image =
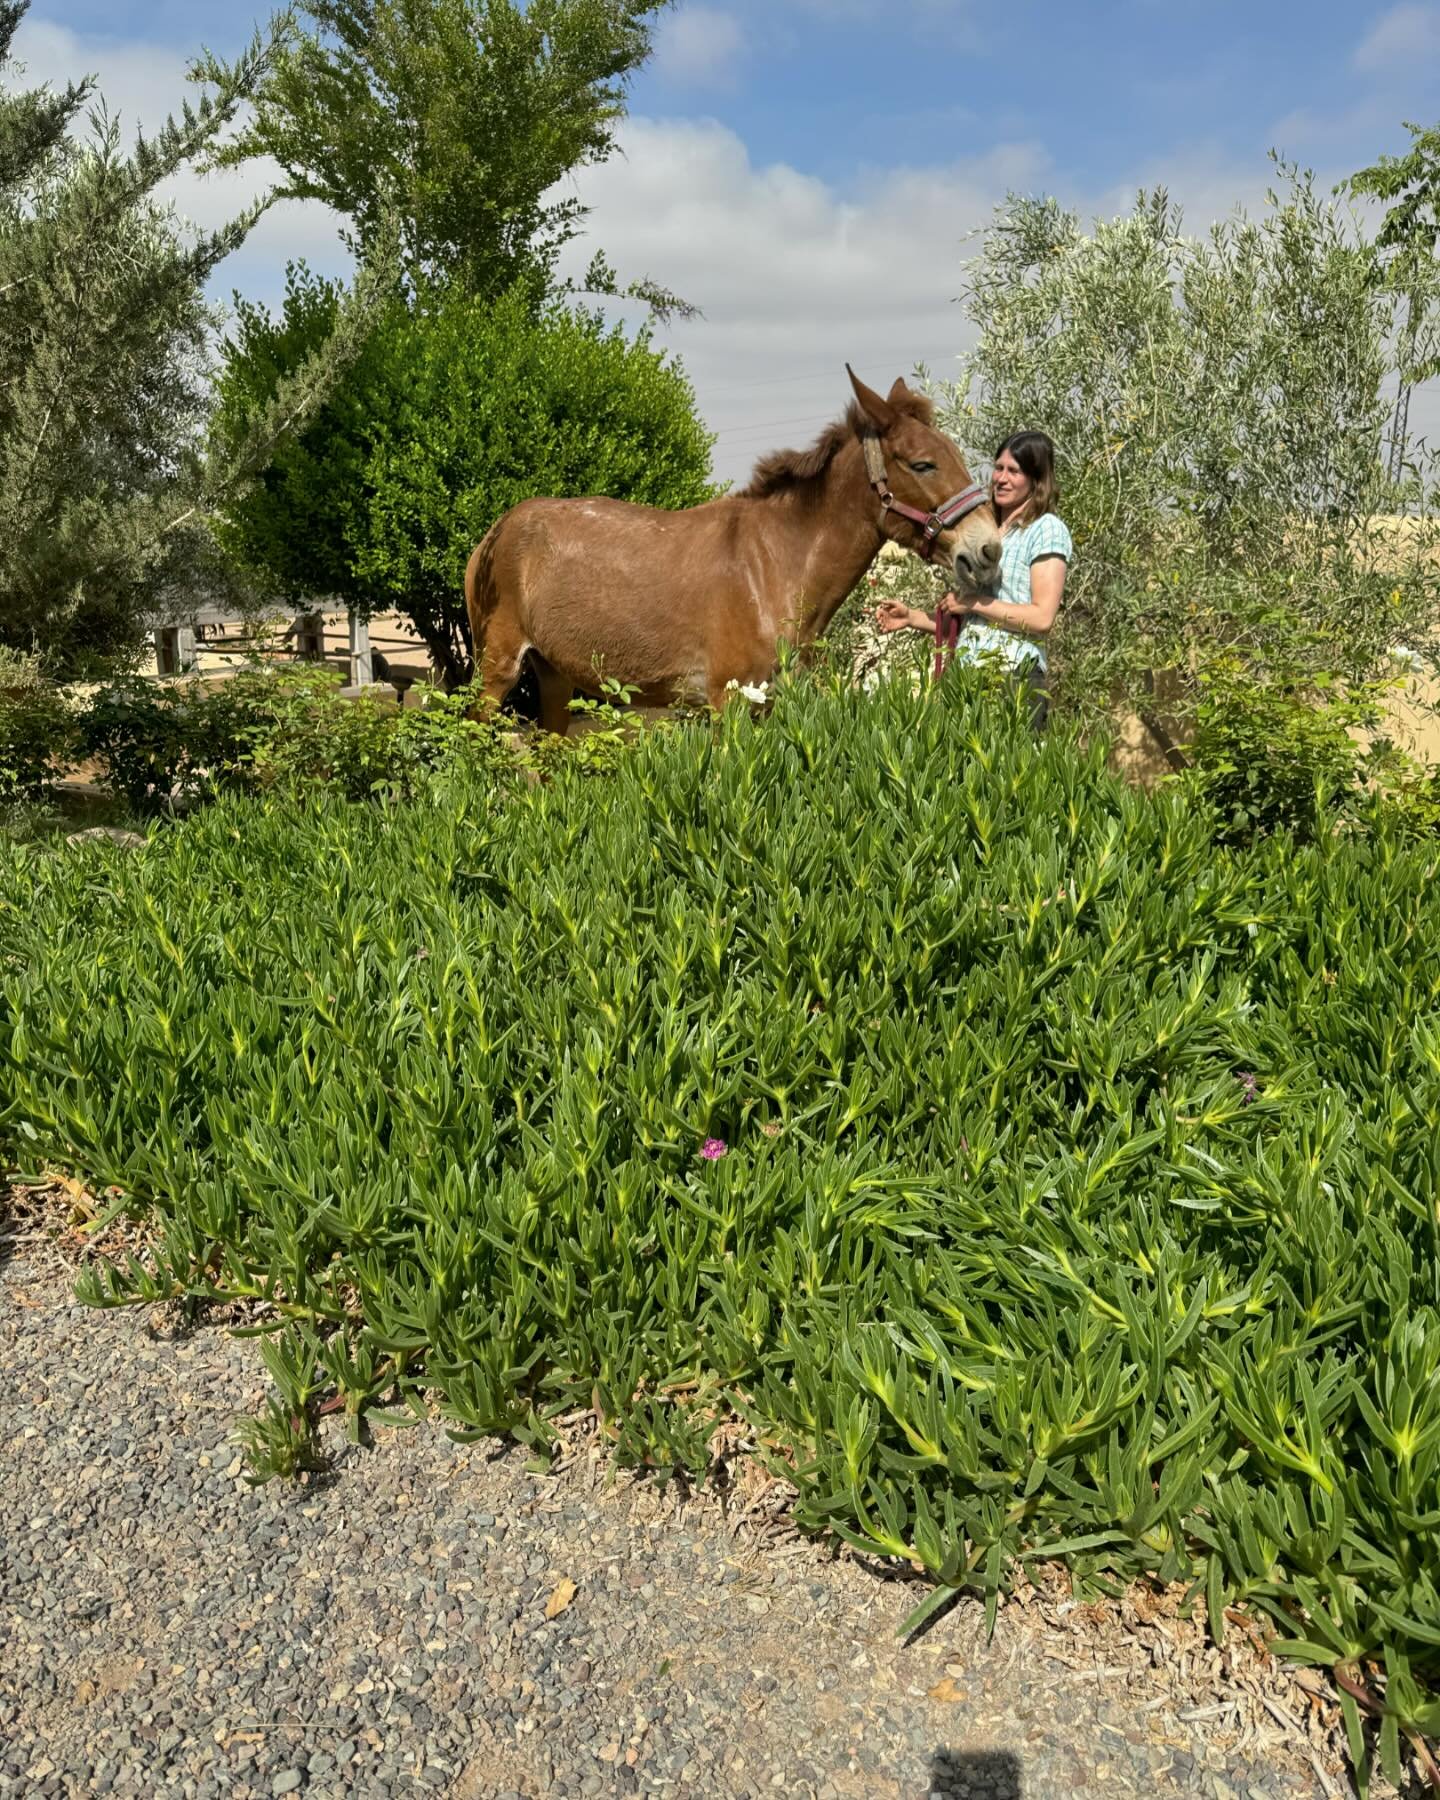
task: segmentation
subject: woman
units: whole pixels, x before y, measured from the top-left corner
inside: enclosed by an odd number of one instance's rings
[[[990,491],[1003,538],[998,596],[946,593],[938,610],[969,624],[962,632],[955,655],[968,662],[996,656],[1009,666],[1014,680],[1031,691],[1033,720],[1038,730],[1047,714],[1045,640],[1059,612],[1073,549],[1069,531],[1054,511],[1057,496],[1053,442],[1043,431],[1024,431],[1009,437],[995,452]],[[875,621],[884,632],[912,629],[934,634],[935,618],[898,600],[878,606]]]

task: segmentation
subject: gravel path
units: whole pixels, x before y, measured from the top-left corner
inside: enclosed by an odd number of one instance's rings
[[[1084,1617],[1049,1589],[1007,1606],[988,1646],[977,1606],[957,1606],[917,1645],[899,1646],[893,1632],[918,1593],[797,1540],[763,1546],[731,1532],[718,1508],[607,1475],[583,1452],[557,1477],[527,1474],[524,1453],[452,1445],[438,1428],[385,1432],[372,1450],[342,1449],[333,1472],[299,1487],[246,1487],[231,1439],[235,1414],[259,1401],[265,1378],[255,1345],[213,1326],[166,1338],[141,1313],[97,1314],[73,1305],[67,1280],[39,1247],[21,1242],[0,1276],[0,1430],[4,1475],[0,1553],[0,1793],[225,1796],[448,1794],[456,1800],[598,1795],[864,1797],[1210,1796],[1214,1800],[1333,1796],[1350,1790],[1291,1721],[1306,1713],[1306,1690],[1238,1647],[1217,1655],[1189,1625],[1144,1604]],[[547,1620],[547,1606],[563,1582],[576,1584],[572,1603]]]

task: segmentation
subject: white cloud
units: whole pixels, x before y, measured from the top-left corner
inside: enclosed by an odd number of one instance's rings
[[[1184,210],[1186,229],[1197,235],[1242,204],[1253,216],[1263,211],[1271,172],[1266,163],[1228,164],[1218,149],[1137,166],[1132,180],[1093,196],[1066,186],[1036,144],[1005,145],[978,159],[934,168],[877,170],[848,193],[784,164],[758,165],[735,134],[716,123],[631,118],[622,129],[623,156],[583,174],[577,192],[592,209],[587,239],[576,247],[571,271],[579,274],[594,244],[602,244],[623,276],[650,275],[703,308],[704,319],[672,324],[657,339],[682,355],[706,423],[720,435],[713,454],[718,477],[740,481],[769,449],[809,443],[848,401],[845,362],[882,390],[920,361],[946,379],[974,335],[955,298],[962,286],[964,261],[977,247],[966,235],[986,222],[1005,191],[1053,188],[1086,219],[1129,211],[1137,186],[1165,185]],[[1440,383],[1416,396],[1414,424],[1440,444]]]
[[[1354,52],[1352,60],[1357,68],[1367,71],[1387,69],[1400,65],[1415,65],[1440,56],[1440,6],[1402,3],[1384,14],[1370,30]]]
[[[583,174],[577,190],[593,211],[590,234],[625,275],[649,274],[703,308],[704,319],[672,326],[661,338],[683,355],[704,415],[721,436],[715,454],[718,474],[738,479],[768,448],[810,441],[850,397],[844,363],[881,388],[925,360],[937,374],[949,374],[967,333],[954,297],[960,286],[965,234],[984,220],[1008,187],[1033,184],[1046,162],[1035,145],[1008,146],[954,167],[877,171],[850,197],[786,164],[756,165],[735,133],[715,123],[631,119],[622,130],[623,156]],[[577,245],[577,268],[589,251]]]
[[[654,72],[673,87],[722,88],[733,85],[746,43],[745,31],[737,16],[700,4],[665,16],[656,33],[652,61]]]
[[[131,41],[91,38],[30,14],[15,35],[14,56],[25,67],[24,86],[48,84],[58,89],[87,74],[96,76],[94,100],[103,99],[112,117],[118,117],[126,141],[140,128],[152,133],[198,91],[185,78],[185,58],[172,48]],[[273,303],[283,294],[285,262],[305,258],[320,272],[332,273],[348,267],[349,260],[338,238],[339,221],[328,209],[314,202],[284,201],[270,208],[241,248],[220,265],[210,287],[215,297],[227,299],[233,290]],[[233,218],[279,182],[280,170],[267,158],[243,167],[202,176],[187,168],[158,192],[158,198],[201,229],[212,229]]]
[[[598,243],[626,277],[648,274],[702,307],[704,319],[674,325],[659,337],[683,355],[704,417],[721,435],[715,451],[717,474],[739,479],[767,449],[809,442],[848,400],[844,362],[881,388],[922,361],[944,378],[972,335],[955,297],[961,286],[968,233],[985,223],[1005,190],[1054,187],[1086,216],[1127,210],[1136,184],[1162,182],[1185,204],[1187,227],[1198,232],[1241,200],[1258,210],[1269,171],[1261,160],[1237,166],[1219,146],[1138,166],[1133,180],[1101,195],[1075,194],[1034,142],[1003,145],[978,158],[925,168],[874,169],[847,192],[783,163],[758,164],[734,133],[715,123],[634,118],[622,127],[623,156],[581,174],[573,189],[593,209],[588,235],[575,245],[569,272],[579,274]],[[187,94],[183,58],[174,49],[81,36],[29,14],[19,30],[15,54],[28,65],[26,81],[62,83],[90,70],[127,129],[156,126]],[[285,202],[270,211],[241,250],[220,266],[213,288],[274,302],[282,294],[285,262],[299,256],[326,273],[348,267],[333,215],[315,203]],[[184,215],[207,227],[233,216],[276,179],[276,169],[259,163],[210,178],[182,174],[167,195]],[[1440,397],[1417,396],[1417,422],[1440,442]],[[1375,30],[1395,29],[1388,21],[1426,9],[1402,6]]]

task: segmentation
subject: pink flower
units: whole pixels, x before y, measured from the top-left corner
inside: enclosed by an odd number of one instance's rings
[[[728,1146],[724,1141],[717,1138],[708,1138],[701,1147],[700,1155],[704,1159],[710,1161],[717,1161],[728,1154]]]

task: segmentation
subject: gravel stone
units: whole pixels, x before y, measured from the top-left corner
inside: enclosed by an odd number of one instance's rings
[[[813,1545],[734,1537],[717,1507],[618,1476],[581,1452],[557,1478],[528,1475],[525,1450],[451,1444],[439,1426],[379,1433],[369,1449],[329,1435],[330,1468],[298,1484],[248,1488],[232,1436],[237,1415],[259,1408],[269,1385],[256,1345],[207,1322],[178,1331],[165,1312],[93,1312],[75,1305],[48,1245],[36,1242],[0,1266],[0,1459],[6,1471],[0,1579],[0,1796],[177,1794],[191,1800],[444,1794],[448,1800],[574,1800],[599,1795],[748,1800],[779,1794],[826,1800],[999,1800],[1101,1793],[1114,1800],[1233,1795],[1248,1800],[1320,1800],[1327,1790],[1301,1745],[1249,1743],[1219,1708],[1227,1670],[1185,1682],[1133,1619],[1102,1629],[1039,1604],[1003,1606],[992,1642],[980,1606],[962,1601],[913,1644],[894,1635],[920,1592]],[[564,1578],[578,1586],[571,1606],[547,1623],[544,1604]],[[1270,1690],[1295,1717],[1307,1711],[1277,1686]]]

